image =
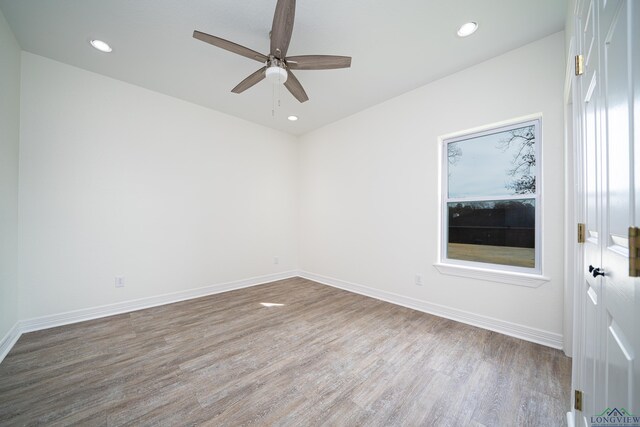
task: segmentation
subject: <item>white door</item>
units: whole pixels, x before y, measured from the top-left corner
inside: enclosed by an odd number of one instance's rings
[[[639,198],[640,165],[637,161],[640,144],[634,144],[640,133],[640,121],[634,119],[640,112],[638,67],[640,40],[638,32],[640,3],[628,0],[587,0],[579,3],[576,29],[579,51],[584,57],[584,71],[574,86],[580,101],[576,119],[582,133],[579,137],[583,155],[581,167],[584,192],[583,200],[587,239],[584,245],[584,277],[577,289],[576,325],[578,336],[574,360],[576,384],[583,392],[582,412],[575,412],[576,426],[591,425],[592,417],[607,414],[607,409],[640,416],[640,365],[638,355],[640,348],[640,279],[629,276],[629,226],[640,226]]]
[[[603,393],[600,412],[607,408],[623,408],[628,412],[640,416],[638,381],[640,373],[638,365],[640,346],[637,304],[640,280],[629,275],[629,227],[640,223],[636,223],[635,200],[640,194],[632,181],[635,173],[640,174],[640,167],[635,168],[633,127],[634,101],[633,87],[639,83],[638,69],[632,70],[633,53],[637,58],[640,47],[640,37],[633,38],[631,31],[637,31],[640,4],[636,1],[622,0],[608,0],[599,3],[599,35],[601,47],[601,73],[603,81],[603,99],[601,119],[603,144],[602,157],[603,190],[602,195],[602,268],[604,275],[599,278],[603,290],[602,319],[604,323],[603,361],[602,365],[604,380],[602,387]],[[636,107],[640,109],[640,99],[636,98]],[[635,146],[640,150],[640,142]]]
[[[581,307],[576,307],[581,313],[582,321],[575,322],[575,327],[580,329],[580,337],[576,344],[580,350],[581,360],[580,387],[583,393],[583,401],[582,405],[584,414],[595,414],[602,398],[598,395],[601,391],[599,386],[602,382],[601,373],[597,366],[601,357],[599,353],[602,337],[597,331],[601,330],[601,307],[603,298],[601,284],[585,267],[592,269],[602,265],[600,236],[601,222],[600,205],[602,184],[601,173],[602,165],[601,160],[602,147],[600,135],[600,122],[599,118],[601,99],[601,85],[598,67],[599,61],[599,51],[597,47],[597,4],[593,1],[583,1],[579,10],[579,20],[578,29],[579,49],[584,59],[584,73],[578,80],[578,95],[581,105],[580,115],[583,161],[582,165],[584,197],[584,217],[586,228],[586,240],[584,246],[584,275],[580,285],[576,290]],[[578,425],[583,425],[584,417],[578,416]]]

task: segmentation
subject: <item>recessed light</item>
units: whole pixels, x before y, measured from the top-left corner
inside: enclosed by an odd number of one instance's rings
[[[289,117],[288,115],[288,120],[291,121],[297,121],[298,119],[298,117],[294,115],[290,115]]]
[[[96,49],[102,52],[108,53],[112,52],[112,48],[105,42],[100,40],[95,39],[90,41],[90,44]]]
[[[479,25],[475,22],[468,22],[459,27],[457,34],[460,37],[466,37],[472,34],[477,30],[478,26]]]

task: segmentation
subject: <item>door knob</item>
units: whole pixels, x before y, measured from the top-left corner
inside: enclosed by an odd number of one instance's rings
[[[588,269],[589,273],[592,273],[593,272],[595,268],[591,265],[589,265]]]
[[[605,275],[604,271],[600,268],[594,268],[592,272],[594,278],[597,278],[597,276],[603,276]]]

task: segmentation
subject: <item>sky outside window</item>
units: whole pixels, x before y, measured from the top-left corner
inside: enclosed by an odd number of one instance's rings
[[[533,135],[534,129],[533,125],[524,127],[454,142],[448,144],[448,190],[450,198],[480,197],[495,196],[507,196],[519,194],[535,193],[535,184],[527,191],[517,192],[511,185],[516,180],[526,178],[535,180],[535,167],[526,166],[527,155],[532,156],[527,159],[535,165],[535,140],[530,140],[528,145],[526,139],[521,135]],[[520,165],[514,174],[509,173]]]

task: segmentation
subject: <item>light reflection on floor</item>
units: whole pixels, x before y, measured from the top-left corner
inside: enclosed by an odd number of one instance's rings
[[[261,302],[260,304],[264,306],[265,307],[275,307],[284,306],[284,304],[275,303],[271,303]]]

